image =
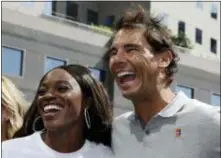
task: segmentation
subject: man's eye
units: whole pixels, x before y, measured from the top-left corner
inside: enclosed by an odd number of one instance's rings
[[[127,49],[126,47],[126,52],[128,52],[128,53],[133,51],[137,51],[138,49],[135,47],[128,47]]]
[[[117,53],[117,51],[115,50],[113,50],[108,53],[109,55],[109,57],[115,56]]]

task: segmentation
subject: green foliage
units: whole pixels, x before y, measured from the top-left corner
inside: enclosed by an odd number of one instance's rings
[[[113,32],[111,28],[106,26],[101,25],[97,25],[91,24],[92,28],[96,30],[97,31],[98,31],[102,32],[100,31],[105,32],[109,34],[112,34]]]
[[[193,47],[190,40],[185,34],[186,33],[180,32],[178,36],[174,36],[172,37],[172,41],[173,41],[175,45],[186,48],[190,49],[194,48]]]

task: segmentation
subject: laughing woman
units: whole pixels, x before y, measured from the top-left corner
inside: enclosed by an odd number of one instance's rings
[[[105,90],[99,82],[91,76],[90,71],[85,67],[78,65],[67,65],[58,67],[48,72],[41,80],[34,100],[25,118],[23,126],[15,135],[16,139],[7,141],[2,144],[2,154],[3,158],[38,158],[42,157],[47,158],[106,158],[112,157],[111,142],[112,106]]]
[[[28,108],[28,102],[25,100],[24,95],[9,78],[8,78],[4,76],[1,77],[2,83],[2,92],[1,99],[2,97],[1,108],[2,112],[1,123],[1,141],[12,139],[13,135],[20,129],[22,125],[24,120],[23,118]]]

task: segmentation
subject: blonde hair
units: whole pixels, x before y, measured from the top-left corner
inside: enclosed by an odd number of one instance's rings
[[[2,81],[2,102],[3,102],[2,106],[4,106],[7,112],[7,117],[9,120],[9,122],[7,126],[7,139],[11,139],[15,133],[22,125],[24,120],[24,116],[28,108],[28,103],[24,98],[24,96],[22,92],[18,90],[18,89],[13,83],[13,82],[4,76],[1,77]]]

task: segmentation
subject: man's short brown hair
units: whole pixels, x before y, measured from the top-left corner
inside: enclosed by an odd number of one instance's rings
[[[136,28],[140,28],[144,29],[144,36],[151,48],[151,52],[154,54],[159,54],[166,51],[170,51],[172,54],[173,58],[169,65],[168,66],[165,71],[168,78],[168,86],[172,83],[174,74],[178,71],[178,67],[177,63],[179,59],[178,54],[174,51],[173,47],[172,36],[169,30],[164,26],[161,23],[162,18],[160,19],[157,17],[152,17],[142,6],[138,5],[134,5],[129,9],[128,9],[122,17],[117,22],[114,28],[114,32],[115,32],[113,36],[107,44],[108,49],[111,45],[114,37],[116,33],[120,30],[124,28],[129,28],[133,29]]]

